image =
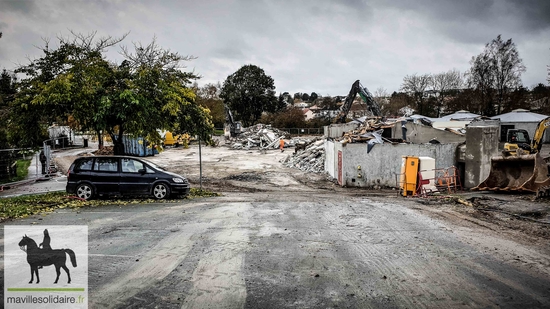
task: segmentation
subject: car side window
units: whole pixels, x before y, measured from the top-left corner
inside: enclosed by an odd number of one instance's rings
[[[155,172],[155,170],[154,170],[148,166],[146,165],[145,164],[146,173],[150,174],[154,174]]]
[[[117,172],[118,170],[118,164],[119,160],[116,158],[96,158],[96,160],[94,166],[94,170],[97,171]]]
[[[133,173],[138,173],[140,169],[142,169],[144,168],[144,164],[141,162],[133,159],[129,159],[126,158],[122,159],[122,172]]]
[[[92,170],[92,168],[93,158],[86,158],[88,159],[83,159],[78,161],[75,165],[74,169],[80,171],[88,171]]]

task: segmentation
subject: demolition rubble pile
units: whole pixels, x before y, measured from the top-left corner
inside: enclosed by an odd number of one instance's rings
[[[236,149],[251,149],[255,148],[260,149],[275,149],[279,147],[279,140],[282,136],[284,138],[290,134],[284,131],[273,128],[268,125],[258,124],[247,128],[243,128],[241,133],[236,137],[236,141],[232,141],[231,148]]]
[[[285,166],[299,169],[303,171],[311,172],[320,173],[324,172],[325,154],[325,138],[319,138],[312,140],[305,142],[305,146],[303,150],[297,151],[292,155],[288,156],[280,162]],[[302,145],[299,142],[295,145]]]
[[[382,137],[383,130],[387,128],[392,128],[397,122],[388,123],[380,121],[380,119],[376,118],[366,118],[354,120],[359,123],[358,128],[346,132],[341,138],[335,139],[344,143],[360,143],[365,142],[371,145],[378,143],[393,142],[393,141]]]
[[[287,156],[282,162],[286,166],[299,169],[303,171],[319,173],[324,172],[325,154],[325,138],[319,138],[311,141],[301,142],[295,142],[296,146],[295,154]],[[371,119],[357,120],[358,127],[343,134],[344,136],[334,139],[343,143],[368,143],[368,152],[376,143],[393,142],[397,141],[384,138],[382,136],[384,129],[393,127],[397,122],[390,123],[382,122],[377,118]]]

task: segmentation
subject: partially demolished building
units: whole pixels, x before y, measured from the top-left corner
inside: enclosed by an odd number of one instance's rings
[[[370,120],[357,125],[356,129],[348,131],[341,136],[327,136],[325,143],[325,171],[342,186],[371,187],[375,188],[386,187],[399,187],[400,175],[404,157],[427,157],[435,159],[435,170],[445,170],[451,167],[456,168],[462,185],[468,188],[475,187],[480,180],[487,176],[490,169],[490,158],[498,153],[498,122],[492,121],[460,121],[460,125],[450,120],[449,126],[442,125],[441,120],[437,127],[432,126],[432,121],[403,121],[399,120],[383,123]],[[325,132],[337,132],[337,130],[330,128]]]
[[[335,124],[325,127],[324,136],[315,138],[292,137],[286,132],[261,124],[243,129],[243,133],[231,141],[230,147],[237,149],[258,149],[263,150],[279,148],[279,138],[287,139],[287,146],[295,146],[295,151],[280,162],[286,166],[309,172],[326,173],[336,180],[342,186],[366,187],[371,188],[398,187],[404,157],[420,157],[433,158],[435,162],[435,169],[444,170],[452,167],[458,170],[461,185],[467,188],[475,187],[490,172],[490,158],[498,154],[498,144],[499,126],[498,121],[460,120],[439,120],[435,121],[428,119],[397,119],[389,121],[382,121],[378,118],[362,118],[349,123]]]

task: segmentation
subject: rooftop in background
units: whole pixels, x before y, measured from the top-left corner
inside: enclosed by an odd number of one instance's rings
[[[460,120],[472,120],[478,117],[480,117],[480,115],[472,113],[468,111],[464,110],[460,110],[456,112],[455,113],[444,116],[436,120],[441,121]]]
[[[548,116],[536,113],[534,113],[524,109],[517,109],[507,113],[491,117],[491,119],[498,119],[502,122],[538,122],[545,118],[549,117]]]

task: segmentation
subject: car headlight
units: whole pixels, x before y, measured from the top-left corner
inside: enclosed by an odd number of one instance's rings
[[[182,183],[185,181],[183,179],[179,178],[173,178],[172,180],[176,183]]]

